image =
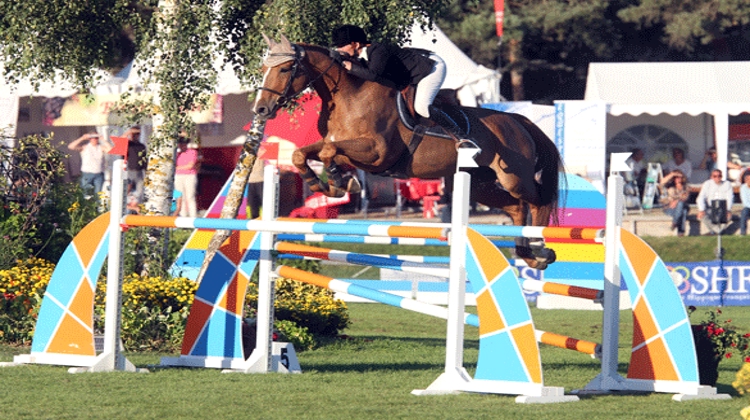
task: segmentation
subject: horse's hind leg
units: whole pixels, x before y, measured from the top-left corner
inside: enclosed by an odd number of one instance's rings
[[[545,246],[544,238],[519,237],[515,239],[515,251],[517,256],[521,258],[532,268],[543,270],[550,264],[556,261],[556,255],[555,251]],[[546,223],[540,224],[534,221],[538,214],[543,212],[532,206],[527,203],[521,202],[518,206],[519,208],[516,214],[521,215],[522,225],[541,226],[546,226]],[[547,220],[549,220],[549,210],[547,212]]]

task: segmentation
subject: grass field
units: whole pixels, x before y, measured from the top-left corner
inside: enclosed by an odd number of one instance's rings
[[[738,395],[730,385],[741,362],[735,358],[721,363],[718,391],[734,395],[730,401],[705,401],[673,402],[670,394],[591,396],[574,403],[533,405],[516,404],[512,396],[467,394],[443,396],[412,396],[410,391],[428,386],[443,370],[445,354],[445,321],[386,306],[373,304],[350,304],[352,326],[347,332],[351,338],[327,343],[314,350],[299,354],[303,375],[268,374],[264,375],[225,374],[208,369],[158,368],[159,354],[128,354],[129,359],[140,367],[150,367],[149,374],[123,373],[69,374],[64,367],[34,365],[0,368],[0,394],[4,403],[0,416],[4,419],[85,419],[89,418],[160,419],[210,418],[215,419],[287,419],[415,418],[580,419],[660,419],[664,418],[705,419],[739,418],[739,411],[750,403],[750,399]],[[565,387],[566,392],[584,387],[599,371],[598,361],[572,351],[542,346],[545,385]],[[599,341],[602,312],[531,309],[537,328]],[[632,323],[629,312],[622,312],[619,371],[626,373]],[[466,327],[465,365],[472,374],[477,356],[477,329]],[[738,326],[750,326],[750,308],[728,307],[725,311]],[[28,348],[0,347],[0,361],[10,361],[13,354],[28,353]]]
[[[351,339],[332,341],[298,355],[304,373],[300,375],[257,375],[223,374],[216,370],[155,367],[163,355],[150,353],[127,354],[137,366],[151,369],[149,374],[121,373],[69,374],[64,367],[34,365],[0,368],[0,419],[154,419],[210,418],[215,419],[290,419],[415,418],[585,419],[723,419],[740,418],[739,411],[750,403],[750,398],[737,395],[731,384],[742,362],[737,358],[722,361],[717,391],[733,395],[730,401],[707,401],[673,402],[669,394],[589,396],[576,403],[535,405],[516,404],[512,396],[467,394],[444,396],[417,397],[410,394],[413,389],[425,388],[442,373],[445,355],[445,321],[387,306],[372,304],[350,304],[352,326],[345,332]],[[564,387],[567,392],[584,387],[600,371],[598,361],[572,351],[542,346],[545,385]],[[599,342],[601,333],[601,312],[531,309],[536,328]],[[715,237],[663,238],[645,237],[646,241],[667,261],[705,261],[714,259]],[[632,321],[629,311],[621,313],[620,372],[625,376],[631,339]],[[750,242],[742,237],[725,237],[722,242],[729,260],[746,260],[750,252]],[[477,359],[477,328],[466,327],[465,367],[472,373]],[[726,307],[723,312],[742,330],[750,332],[750,307]],[[30,349],[0,345],[0,361],[11,361],[14,354],[28,353]],[[388,248],[362,248],[346,245],[347,251],[381,253],[399,252]],[[447,249],[419,248],[424,255],[447,255]],[[349,273],[336,272],[329,275],[347,277]],[[700,308],[695,314],[696,319],[704,313]]]

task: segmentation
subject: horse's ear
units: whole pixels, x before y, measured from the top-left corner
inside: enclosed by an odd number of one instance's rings
[[[293,49],[292,44],[285,35],[281,34],[281,44],[284,49],[292,50]]]
[[[273,48],[276,43],[274,40],[269,38],[265,33],[261,33],[261,34],[265,41],[268,45],[269,49]]]

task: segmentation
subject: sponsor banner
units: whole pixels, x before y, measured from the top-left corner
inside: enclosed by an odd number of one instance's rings
[[[750,261],[722,261],[717,260],[709,262],[685,263],[665,263],[671,274],[685,304],[697,306],[750,306]]]
[[[583,177],[596,187],[600,192],[604,192],[606,135],[606,123],[607,109],[604,103],[588,101],[555,101],[555,144],[562,155],[567,170]]]
[[[750,306],[750,261],[722,261],[717,260],[705,262],[675,263],[664,262],[669,271],[685,305],[702,306]],[[523,266],[516,268],[521,279],[544,280],[543,272]],[[527,300],[534,302],[539,293],[526,293]],[[599,281],[599,285],[581,285],[586,287],[603,288],[602,281]],[[621,289],[625,289],[624,282]]]

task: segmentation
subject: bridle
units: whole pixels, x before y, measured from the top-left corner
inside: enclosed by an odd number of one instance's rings
[[[285,107],[290,101],[309,88],[317,81],[321,78],[332,68],[336,61],[332,59],[327,68],[315,77],[310,79],[307,84],[297,91],[293,91],[293,83],[296,78],[308,72],[302,64],[302,60],[305,56],[305,50],[296,44],[292,44],[293,53],[270,53],[268,57],[276,57],[280,58],[280,62],[273,67],[281,65],[289,61],[293,61],[290,71],[292,71],[287,83],[282,92],[267,88],[263,86],[258,87],[258,90],[264,90],[279,97],[272,111],[272,114],[279,109]]]

